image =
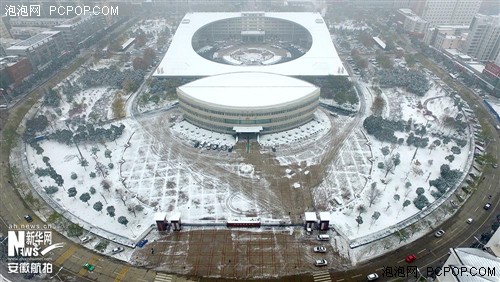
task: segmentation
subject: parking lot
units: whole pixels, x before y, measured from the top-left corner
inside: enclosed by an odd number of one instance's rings
[[[316,234],[307,237],[300,227],[293,229],[276,227],[252,232],[242,229],[235,229],[231,230],[224,228],[216,230],[186,229],[180,232],[171,232],[146,245],[134,253],[134,257],[137,261],[155,269],[197,276],[212,277],[217,276],[232,277],[240,279],[291,275],[319,270],[320,268],[314,266],[314,260],[325,258],[328,262],[328,268],[345,269],[347,262],[341,259],[334,253],[329,241],[320,242],[316,240]],[[326,253],[313,253],[313,246],[326,246]]]

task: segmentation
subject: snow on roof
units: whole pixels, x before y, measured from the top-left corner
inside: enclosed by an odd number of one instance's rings
[[[126,42],[122,44],[121,49],[123,50],[128,48],[135,40],[135,38],[129,38]]]
[[[191,98],[201,102],[220,106],[250,108],[248,107],[267,107],[279,105],[294,101],[307,96],[319,89],[315,86],[302,80],[285,76],[270,73],[250,72],[241,72],[218,75],[202,78],[179,87],[183,94]]]
[[[477,280],[477,273],[475,270],[470,268],[475,266],[476,270],[479,267],[491,269],[496,269],[500,268],[500,259],[488,253],[478,249],[472,248],[455,248],[454,251],[459,261],[459,263],[453,265],[459,268],[463,267],[469,271],[461,271],[458,277],[460,281],[500,281],[500,272],[495,272],[493,276],[483,275],[481,280]]]
[[[239,126],[234,126],[233,129],[235,132],[240,133],[258,133],[263,130],[263,127],[261,126],[245,126],[247,127]]]
[[[180,212],[174,212],[176,213],[172,213],[169,218],[169,221],[179,221],[181,217],[181,216]]]
[[[166,219],[166,216],[167,214],[163,212],[159,212],[155,214],[154,219],[156,221],[162,221]]]
[[[25,40],[11,46],[11,47],[7,48],[7,50],[23,50],[27,49],[31,47],[35,47],[44,42],[49,38],[61,32],[59,31],[45,31],[43,32],[35,35]]]
[[[330,221],[331,217],[330,213],[328,212],[320,212],[319,215],[320,220],[323,221]]]
[[[262,71],[286,75],[298,75],[321,76],[333,75],[348,76],[347,72],[343,72],[343,65],[332,42],[329,31],[324,21],[319,22],[315,21],[322,18],[319,13],[297,13],[293,12],[281,13],[274,12],[264,13],[266,17],[276,18],[294,22],[306,28],[312,36],[312,46],[302,57],[284,63],[266,66],[238,66],[222,64],[205,59],[196,53],[192,46],[192,38],[195,32],[205,25],[220,20],[241,17],[242,13],[188,13],[183,19],[177,29],[167,52],[153,75],[159,77],[182,76],[208,76],[231,72],[252,71]]]
[[[383,49],[387,48],[386,47],[386,45],[380,38],[376,37],[373,37],[374,41]]]
[[[485,67],[485,65],[477,62],[470,62],[466,64],[471,67],[473,69],[479,73],[482,73]]]
[[[485,246],[485,247],[490,248],[493,253],[498,257],[500,256],[500,229],[499,227],[496,231]]]
[[[305,212],[305,220],[308,221],[316,221],[317,219],[316,213],[314,212]]]

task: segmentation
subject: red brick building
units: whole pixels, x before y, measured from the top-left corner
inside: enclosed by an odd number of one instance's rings
[[[28,59],[27,58],[23,58],[18,61],[19,62],[13,63],[11,63],[7,64],[5,68],[10,78],[11,83],[13,83],[17,86],[18,85],[27,77],[32,74],[32,68],[30,63]]]

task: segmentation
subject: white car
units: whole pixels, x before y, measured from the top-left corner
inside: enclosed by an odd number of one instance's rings
[[[466,223],[470,224],[474,221],[473,220],[472,218],[468,218],[466,221]]]
[[[80,239],[82,243],[85,243],[91,241],[93,238],[89,236],[85,236]]]
[[[438,230],[435,234],[435,237],[439,238],[443,236],[445,233],[445,231],[441,229],[442,230]]]
[[[314,247],[313,250],[316,253],[325,253],[326,251],[326,247],[322,246],[316,246],[318,247]]]
[[[371,273],[373,274],[369,274],[367,277],[368,280],[371,281],[378,279],[379,277],[377,273]]]
[[[314,263],[315,266],[327,266],[327,261],[324,259],[320,259],[322,260],[316,260]]]
[[[124,251],[124,248],[122,247],[119,247],[112,249],[111,253],[114,254],[116,254]]]

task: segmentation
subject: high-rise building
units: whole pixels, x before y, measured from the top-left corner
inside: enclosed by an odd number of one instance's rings
[[[62,32],[64,40],[66,44],[69,49],[80,48],[85,46],[85,42],[98,32],[106,27],[105,22],[104,16],[100,14],[101,15],[85,15],[77,16],[73,18],[69,19],[62,24],[53,27],[54,30],[57,30]]]
[[[0,19],[0,38],[12,38],[10,33],[4,21],[6,18],[7,17],[1,16]]]
[[[65,48],[65,46],[62,34],[58,31],[45,31],[16,44],[6,49],[6,54],[9,56],[14,56],[27,57],[33,69],[36,71],[43,69],[43,66],[50,62],[61,55]]]
[[[498,56],[500,48],[500,16],[490,16],[479,14],[477,14],[471,24],[469,29],[469,33],[466,40],[462,46],[461,51],[474,58],[479,61],[485,62],[494,61]]]
[[[438,26],[431,29],[426,32],[424,38],[424,42],[438,49],[458,49],[463,43],[464,39],[468,33],[469,25],[452,26],[448,25],[444,25],[442,26]]]
[[[416,1],[414,11],[421,17],[429,22],[433,25],[469,25],[474,17],[477,13],[480,7],[482,0],[425,0],[423,1]]]
[[[417,35],[417,34],[423,36],[423,35],[426,31],[428,27],[428,22],[420,17],[418,15],[414,14],[412,10],[407,8],[402,8],[398,10],[397,17],[403,24],[403,28],[406,32],[411,33]]]

